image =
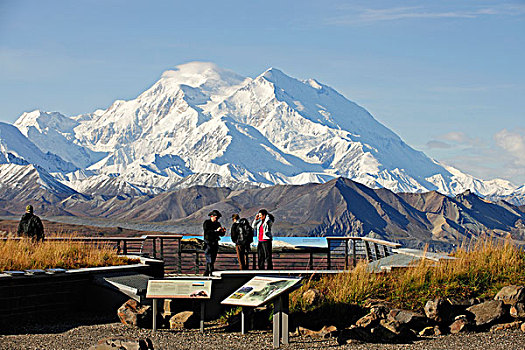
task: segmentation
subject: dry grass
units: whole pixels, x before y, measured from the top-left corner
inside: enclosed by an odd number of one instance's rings
[[[29,239],[9,239],[5,240],[0,240],[0,271],[17,270],[38,269],[59,268],[70,269],[88,267],[97,267],[130,264],[138,260],[118,256],[115,250],[104,244],[96,245],[73,241],[45,241],[41,243],[36,243]]]
[[[471,244],[462,246],[454,255],[457,259],[439,263],[423,262],[411,268],[405,269],[383,274],[373,274],[368,272],[365,264],[360,264],[353,270],[333,276],[323,278],[318,281],[309,281],[293,294],[291,300],[293,309],[307,311],[308,307],[302,300],[301,296],[302,292],[312,287],[320,290],[326,296],[326,303],[333,304],[344,304],[355,303],[360,304],[371,298],[383,299],[391,302],[399,307],[417,310],[421,310],[428,299],[439,296],[460,298],[491,297],[504,285],[525,283],[525,253],[509,241],[502,242],[489,239],[481,239]]]

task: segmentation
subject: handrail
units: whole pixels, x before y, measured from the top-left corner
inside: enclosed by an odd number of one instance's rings
[[[359,240],[371,242],[371,243],[375,243],[387,246],[397,248],[403,246],[399,243],[391,242],[389,241],[372,238],[368,237],[348,236],[326,236],[325,238],[328,240]]]
[[[323,265],[329,270],[333,268],[340,269],[343,263],[345,269],[356,265],[358,259],[375,260],[394,254],[395,248],[399,248],[401,244],[368,237],[342,236],[327,236],[328,247],[314,247],[297,249],[285,247],[274,249],[273,253],[281,266],[298,266],[305,263],[308,268],[313,269]],[[180,273],[190,268],[197,273],[202,262],[203,249],[197,248],[183,249],[182,240],[184,236],[180,234],[147,234],[139,237],[124,237],[120,236],[102,237],[46,237],[45,240],[54,241],[77,241],[95,244],[101,242],[106,242],[114,246],[118,254],[133,254],[148,255],[153,258],[164,260],[167,269]],[[251,265],[256,269],[256,250],[248,253],[252,256]],[[23,239],[20,237],[0,237],[0,240],[15,239]],[[227,263],[226,269],[235,268],[233,264]],[[235,256],[235,252],[229,252],[224,256]],[[334,246],[332,242],[341,242]]]

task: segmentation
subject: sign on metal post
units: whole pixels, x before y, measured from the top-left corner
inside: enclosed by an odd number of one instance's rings
[[[243,320],[242,332],[244,335],[245,331],[244,325],[245,321],[244,307],[255,308],[271,302],[274,302],[273,328],[273,347],[279,347],[282,339],[282,344],[288,344],[289,340],[289,331],[288,327],[289,317],[289,294],[302,278],[298,277],[278,277],[256,276],[237,290],[223,301],[221,304],[243,306],[242,322]]]
[[[158,310],[158,299],[210,299],[211,293],[212,279],[183,279],[148,280],[146,298],[153,298],[153,331],[156,331],[156,322]],[[205,304],[201,301],[201,311],[200,330],[204,331]]]

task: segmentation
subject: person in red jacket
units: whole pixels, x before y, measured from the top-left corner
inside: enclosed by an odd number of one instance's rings
[[[259,269],[265,269],[266,264],[266,269],[270,270],[273,269],[272,256],[272,233],[271,231],[274,220],[273,215],[268,213],[267,209],[260,209],[253,222],[252,226],[254,230],[255,234],[258,238],[257,254],[258,256],[258,265]]]

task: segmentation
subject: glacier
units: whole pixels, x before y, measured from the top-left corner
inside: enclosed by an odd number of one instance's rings
[[[46,162],[34,160],[24,151],[12,151],[15,146],[9,146],[0,132],[0,162],[27,163],[41,165],[60,182],[78,192],[91,194],[98,192],[132,195],[154,194],[195,185],[222,186],[233,188],[260,187],[282,184],[322,183],[338,177],[345,177],[373,188],[387,188],[395,192],[417,192],[438,191],[447,195],[456,195],[468,189],[481,196],[493,198],[508,198],[519,204],[523,203],[523,189],[501,179],[484,181],[438,162],[409,146],[396,134],[378,121],[365,109],[316,79],[298,80],[273,67],[254,78],[246,77],[208,62],[189,62],[164,72],[159,80],[136,98],[127,101],[117,100],[107,109],[70,117],[54,112],[35,111],[22,114],[14,124],[24,138],[40,150]]]

